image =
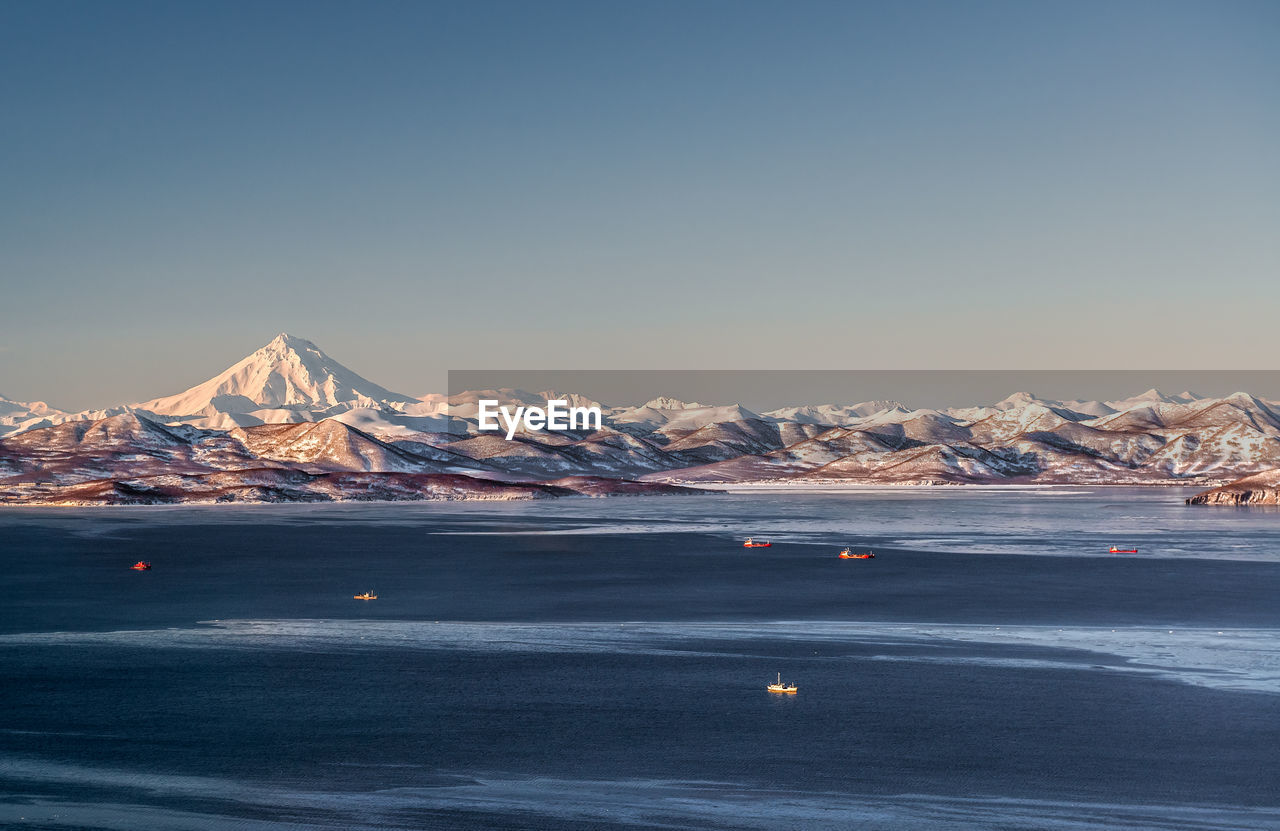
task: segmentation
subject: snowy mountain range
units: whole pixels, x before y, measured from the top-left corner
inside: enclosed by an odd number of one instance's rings
[[[801,405],[757,413],[737,404],[707,405],[660,397],[638,406],[612,407],[569,393],[504,389],[414,397],[391,391],[354,373],[305,339],[283,334],[222,373],[181,393],[131,405],[73,413],[38,402],[0,401],[0,501],[74,503],[439,498],[507,498],[668,490],[677,485],[756,482],[937,484],[962,483],[1218,484],[1280,467],[1280,406],[1241,392],[1222,398],[1151,391],[1118,401],[1055,401],[1020,391],[987,407],[911,409],[895,401]],[[476,429],[477,401],[483,397],[528,406],[563,397],[576,406],[600,406],[605,417],[601,430],[580,433],[519,432],[513,441]]]

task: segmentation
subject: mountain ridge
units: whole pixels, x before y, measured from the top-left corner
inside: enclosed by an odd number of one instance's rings
[[[1217,398],[1150,390],[1119,401],[1054,401],[1021,390],[985,407],[911,409],[896,401],[791,406],[758,413],[740,404],[708,405],[658,395],[639,406],[610,407],[569,391],[500,389],[409,397],[358,376],[306,339],[283,333],[221,373],[178,394],[105,410],[68,413],[41,403],[0,399],[0,500],[21,502],[33,490],[160,476],[219,477],[224,486],[243,471],[269,469],[316,476],[341,473],[356,490],[374,487],[358,477],[460,475],[512,483],[599,478],[644,481],[656,486],[768,481],[926,483],[936,482],[1214,485],[1280,467],[1280,406],[1243,391]],[[558,433],[520,429],[512,440],[477,428],[477,403],[482,397],[539,407],[552,397],[603,410],[601,429]],[[236,494],[257,493],[248,482]]]

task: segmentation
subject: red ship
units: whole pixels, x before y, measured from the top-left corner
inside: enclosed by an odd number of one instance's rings
[[[1121,549],[1114,545],[1109,548],[1109,553],[1118,554],[1138,554],[1138,548],[1126,549]]]
[[[745,540],[743,545],[747,548],[758,548],[771,547],[771,542],[766,541],[762,542],[756,542],[750,537]]]
[[[150,562],[146,561],[140,561],[131,566],[131,569],[136,570],[151,570],[152,566]]]
[[[852,553],[850,549],[846,548],[839,553],[839,558],[844,559],[871,559],[875,558],[874,553],[869,551],[864,553]]]

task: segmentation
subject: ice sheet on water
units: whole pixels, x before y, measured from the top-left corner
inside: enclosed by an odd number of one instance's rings
[[[1012,828],[1034,831],[1102,831],[1118,827],[1191,831],[1248,831],[1276,828],[1280,813],[1275,807],[1246,808],[1187,804],[1124,804],[983,797],[970,798],[924,794],[867,795],[814,791],[771,792],[749,783],[652,779],[591,780],[511,775],[503,772],[424,773],[424,786],[369,790],[329,791],[205,776],[189,776],[0,757],[0,775],[12,782],[89,786],[110,791],[116,799],[102,803],[59,801],[31,798],[19,803],[0,802],[0,822],[10,825],[39,820],[43,828],[91,826],[106,829],[164,828],[281,831],[303,828],[419,828],[426,817],[438,824],[441,811],[454,827],[483,827],[497,816],[519,817],[522,827],[558,827],[561,822],[578,822],[616,828],[783,828],[888,830],[908,827],[925,831]],[[176,803],[193,806],[185,810],[170,806]],[[285,814],[289,819],[261,818]]]
[[[191,506],[130,509],[126,512],[9,510],[5,515],[11,522],[35,524],[74,534],[101,535],[128,534],[143,526],[194,526],[212,524],[292,525],[345,524],[412,527],[429,534],[570,535],[615,534],[711,534],[738,541],[748,535],[773,538],[776,542],[841,545],[864,541],[880,546],[954,553],[1110,557],[1109,546],[1139,547],[1141,559],[1165,557],[1277,562],[1280,557],[1274,513],[1185,506],[1182,499],[1196,491],[1188,488],[1034,488],[965,486],[930,488],[868,488],[802,492],[791,489],[696,496],[654,496],[632,499],[573,499],[494,503],[428,503],[317,505]]]
[[[484,652],[534,652],[679,655],[692,656],[739,654],[745,643],[766,652],[770,643],[791,642],[889,646],[894,651],[877,659],[1030,666],[1025,656],[1010,656],[1011,648],[1046,650],[1032,660],[1037,667],[1079,671],[1126,671],[1217,689],[1280,693],[1280,629],[1183,629],[975,625],[800,621],[724,623],[688,622],[636,623],[511,623],[294,619],[211,621],[193,628],[99,632],[24,633],[0,636],[0,646],[93,644],[159,648],[261,649],[334,652],[385,649]],[[964,656],[916,655],[914,647],[959,644],[970,648]],[[1101,666],[1093,656],[1110,656]]]

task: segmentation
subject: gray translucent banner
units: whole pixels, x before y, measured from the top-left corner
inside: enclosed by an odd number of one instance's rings
[[[1197,397],[1223,397],[1241,391],[1269,401],[1280,401],[1280,371],[1192,370],[634,370],[493,370],[451,370],[448,374],[448,392],[451,397],[470,391],[510,389],[534,393],[546,391],[578,395],[609,406],[636,406],[660,397],[715,406],[738,404],[755,411],[811,405],[850,404],[873,401],[895,401],[910,409],[990,406],[1015,393],[1026,392],[1042,399],[1062,401],[1114,401],[1135,397],[1153,389],[1171,396],[1190,392]]]
[[[1255,475],[1280,475],[1280,371],[705,371],[474,370],[450,372],[448,401],[436,401],[437,447],[495,473],[550,480],[595,476],[667,485],[986,484],[1216,485]]]

